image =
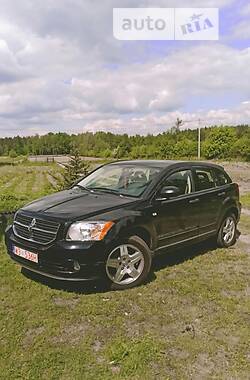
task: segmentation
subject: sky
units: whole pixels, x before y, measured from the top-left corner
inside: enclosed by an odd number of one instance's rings
[[[177,117],[185,121],[184,127],[197,128],[197,120],[201,119],[202,126],[249,124],[250,118],[250,3],[245,0],[194,0],[190,1],[178,0],[119,0],[45,0],[41,1],[29,0],[0,0],[0,137],[19,135],[23,136],[53,132],[79,133],[83,132],[110,131],[116,133],[141,134],[158,134],[172,127]],[[219,7],[220,15],[220,37],[218,41],[120,41],[113,37],[113,7]]]

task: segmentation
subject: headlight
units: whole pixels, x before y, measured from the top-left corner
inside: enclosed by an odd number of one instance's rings
[[[113,225],[114,223],[110,221],[109,222],[101,221],[97,221],[93,222],[76,222],[71,225],[68,230],[66,240],[83,241],[97,241],[102,240],[107,233]]]

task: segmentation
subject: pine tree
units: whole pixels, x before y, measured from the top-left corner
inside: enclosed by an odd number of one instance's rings
[[[68,164],[66,164],[60,176],[53,176],[56,180],[57,183],[56,188],[59,190],[67,189],[71,187],[78,179],[87,175],[89,171],[89,163],[81,159],[78,148],[74,148],[71,153],[70,160]]]

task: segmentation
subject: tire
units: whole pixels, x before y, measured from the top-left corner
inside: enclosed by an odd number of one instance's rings
[[[136,235],[125,239],[115,246],[108,255],[106,262],[106,272],[110,285],[111,290],[123,290],[135,287],[145,282],[151,269],[152,257],[151,251],[145,241]]]
[[[237,236],[237,222],[234,213],[229,213],[224,217],[217,235],[217,243],[219,247],[223,248],[227,248],[235,244]]]

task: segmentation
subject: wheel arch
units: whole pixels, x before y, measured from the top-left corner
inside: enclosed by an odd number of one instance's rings
[[[137,236],[141,238],[148,246],[150,249],[150,250],[154,249],[154,239],[152,235],[148,229],[144,226],[131,226],[130,228],[126,229],[121,232],[121,237],[125,238],[126,237]]]
[[[237,207],[236,205],[230,205],[230,207],[229,205],[225,211],[224,211],[219,220],[219,222],[217,227],[218,231],[220,227],[222,222],[223,222],[223,219],[227,216],[232,213],[235,215],[237,221],[239,220],[240,212]]]

